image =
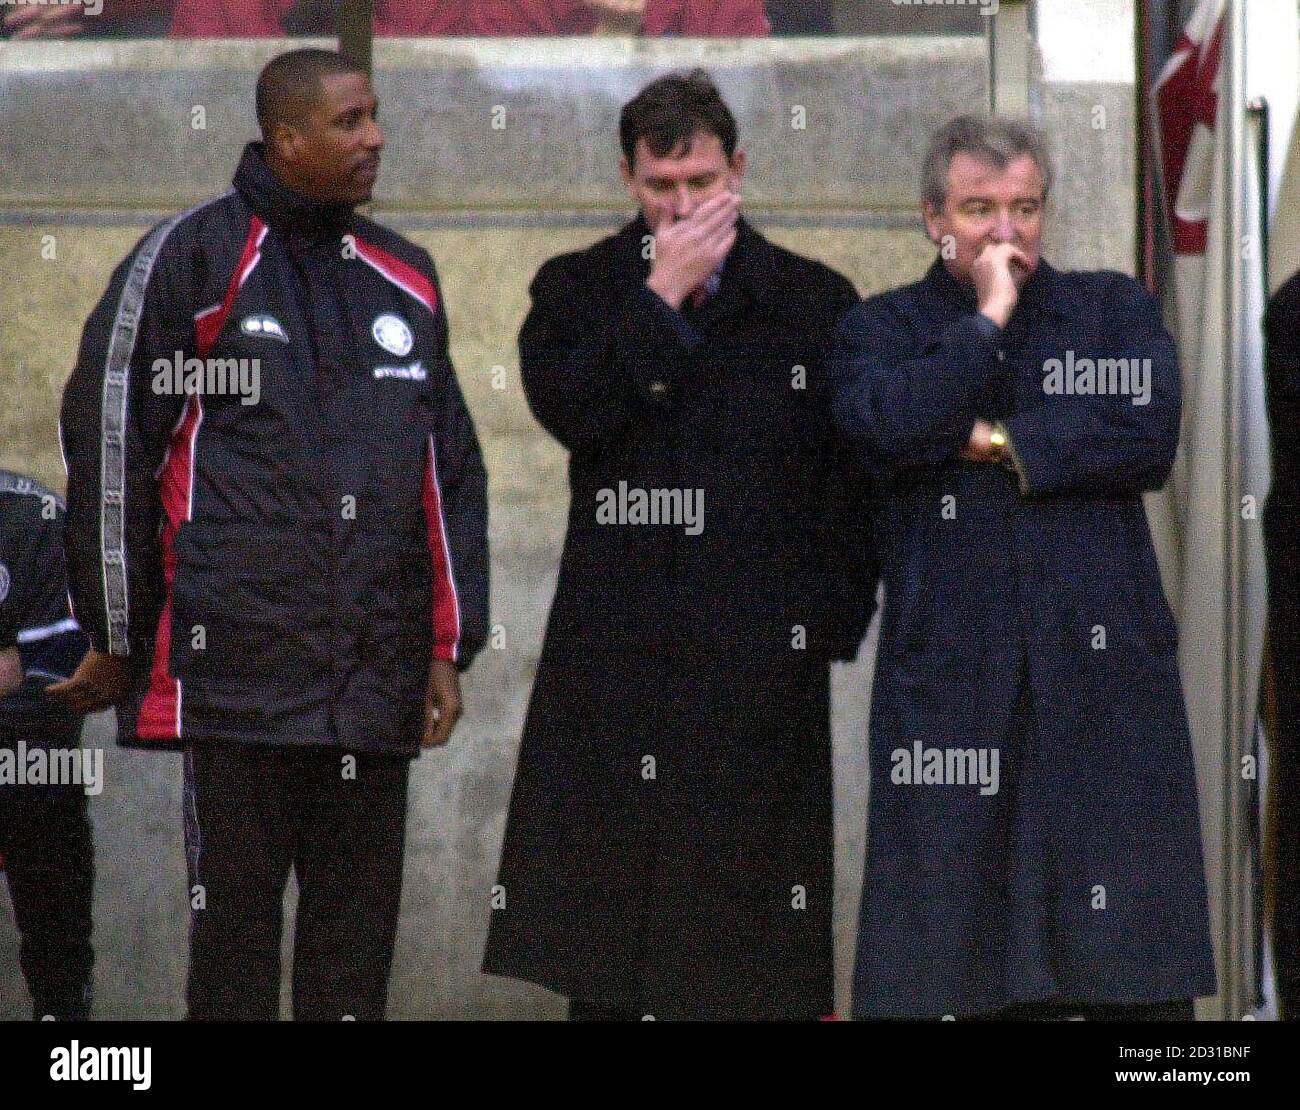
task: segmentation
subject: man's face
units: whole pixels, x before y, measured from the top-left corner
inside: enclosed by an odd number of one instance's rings
[[[288,179],[286,183],[310,198],[324,204],[360,204],[369,200],[377,178],[384,135],[377,121],[378,103],[367,76],[359,74],[333,74],[322,77],[319,93],[299,126],[278,124],[271,139]]]
[[[634,150],[634,162],[630,167],[625,157],[621,160],[620,169],[630,196],[637,202],[648,225],[654,232],[690,216],[704,201],[725,191],[738,192],[746,169],[746,154],[738,148],[728,161],[721,140],[710,132],[699,131],[692,136],[690,144],[661,157],[654,156],[642,137]]]
[[[939,246],[947,269],[960,282],[972,284],[971,268],[975,258],[989,244],[1010,243],[1024,253],[1030,262],[1028,269],[1013,268],[1013,274],[1021,285],[1038,266],[1044,217],[1043,180],[1035,161],[1027,154],[1016,158],[1001,170],[966,153],[957,153],[949,164],[947,196],[941,212],[927,202],[923,209],[928,236]]]

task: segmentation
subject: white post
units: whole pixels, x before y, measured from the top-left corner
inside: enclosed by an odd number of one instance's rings
[[[1243,433],[1241,377],[1247,356],[1245,328],[1244,266],[1246,173],[1253,171],[1247,156],[1245,128],[1245,0],[1227,0],[1222,92],[1224,140],[1225,234],[1224,298],[1223,302],[1225,499],[1224,510],[1224,618],[1225,622],[1223,840],[1224,894],[1221,906],[1223,944],[1220,992],[1224,1019],[1239,1019],[1253,1004],[1253,952],[1249,934],[1251,877],[1249,797],[1242,775],[1242,758],[1247,752],[1247,736],[1255,718],[1255,692],[1245,688],[1247,648],[1243,582],[1244,566],[1241,503],[1243,491]]]
[[[1000,0],[996,13],[989,20],[991,111],[999,115],[1027,118],[1030,114],[1031,58],[1034,43],[1031,3],[1027,0]]]

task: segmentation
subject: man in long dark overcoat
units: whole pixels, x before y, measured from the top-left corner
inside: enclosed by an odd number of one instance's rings
[[[776,247],[739,216],[737,191],[746,166],[733,118],[706,75],[699,73],[656,80],[622,110],[623,176],[642,213],[615,236],[544,264],[532,286],[533,306],[519,336],[524,384],[535,416],[570,452],[571,513],[558,582],[523,738],[483,969],[536,982],[571,997],[571,1018],[814,1018],[832,1011],[832,788],[827,664],[854,655],[873,608],[875,584],[865,492],[829,419],[823,357],[836,321],[856,299],[850,282],[823,266]]]
[[[880,530],[884,603],[871,712],[869,826],[854,995],[857,1017],[1027,1014],[1191,1018],[1193,997],[1215,993],[1192,752],[1176,660],[1176,631],[1161,584],[1140,494],[1163,484],[1174,458],[1180,419],[1179,373],[1173,344],[1146,289],[1118,272],[1057,272],[1039,254],[1051,168],[1041,135],[1024,124],[962,116],[938,131],[925,162],[923,211],[940,256],[921,281],[868,300],[845,317],[830,364],[837,422],[863,446],[885,486]]]
[[[1267,389],[1272,457],[1272,479],[1264,516],[1264,533],[1268,564],[1269,626],[1276,710],[1275,732],[1270,749],[1276,854],[1273,871],[1274,883],[1272,940],[1279,1001],[1284,1020],[1300,1020],[1300,545],[1297,541],[1297,522],[1300,518],[1300,275],[1293,274],[1271,298],[1265,320],[1268,350]]]

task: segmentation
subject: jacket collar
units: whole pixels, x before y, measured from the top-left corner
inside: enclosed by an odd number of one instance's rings
[[[340,233],[352,216],[353,206],[346,204],[323,205],[306,197],[277,180],[265,159],[263,143],[254,141],[247,144],[233,179],[234,186],[255,213],[274,229],[314,238]]]
[[[1040,256],[1039,264],[1022,289],[1014,317],[1026,310],[1058,316],[1066,314],[1061,302],[1060,273]],[[941,258],[936,258],[923,280],[923,284],[942,302],[958,308],[965,314],[974,313],[977,307],[977,300],[974,289],[959,282],[950,273]]]
[[[737,238],[722,267],[720,288],[701,310],[701,316],[716,317],[743,303],[745,294],[767,307],[777,306],[779,292],[775,286],[771,245],[742,215],[737,222]],[[621,272],[630,273],[637,282],[644,281],[650,270],[650,261],[645,257],[644,242],[652,233],[641,214],[616,235],[616,259]]]

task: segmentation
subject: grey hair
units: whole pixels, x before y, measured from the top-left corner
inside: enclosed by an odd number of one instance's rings
[[[1030,156],[1041,173],[1044,200],[1053,182],[1054,172],[1044,135],[1038,127],[1028,121],[975,115],[962,115],[951,120],[932,135],[924,160],[921,179],[922,199],[938,210],[943,208],[947,195],[949,166],[958,153],[965,153],[1002,171],[1012,161],[1024,155]]]

